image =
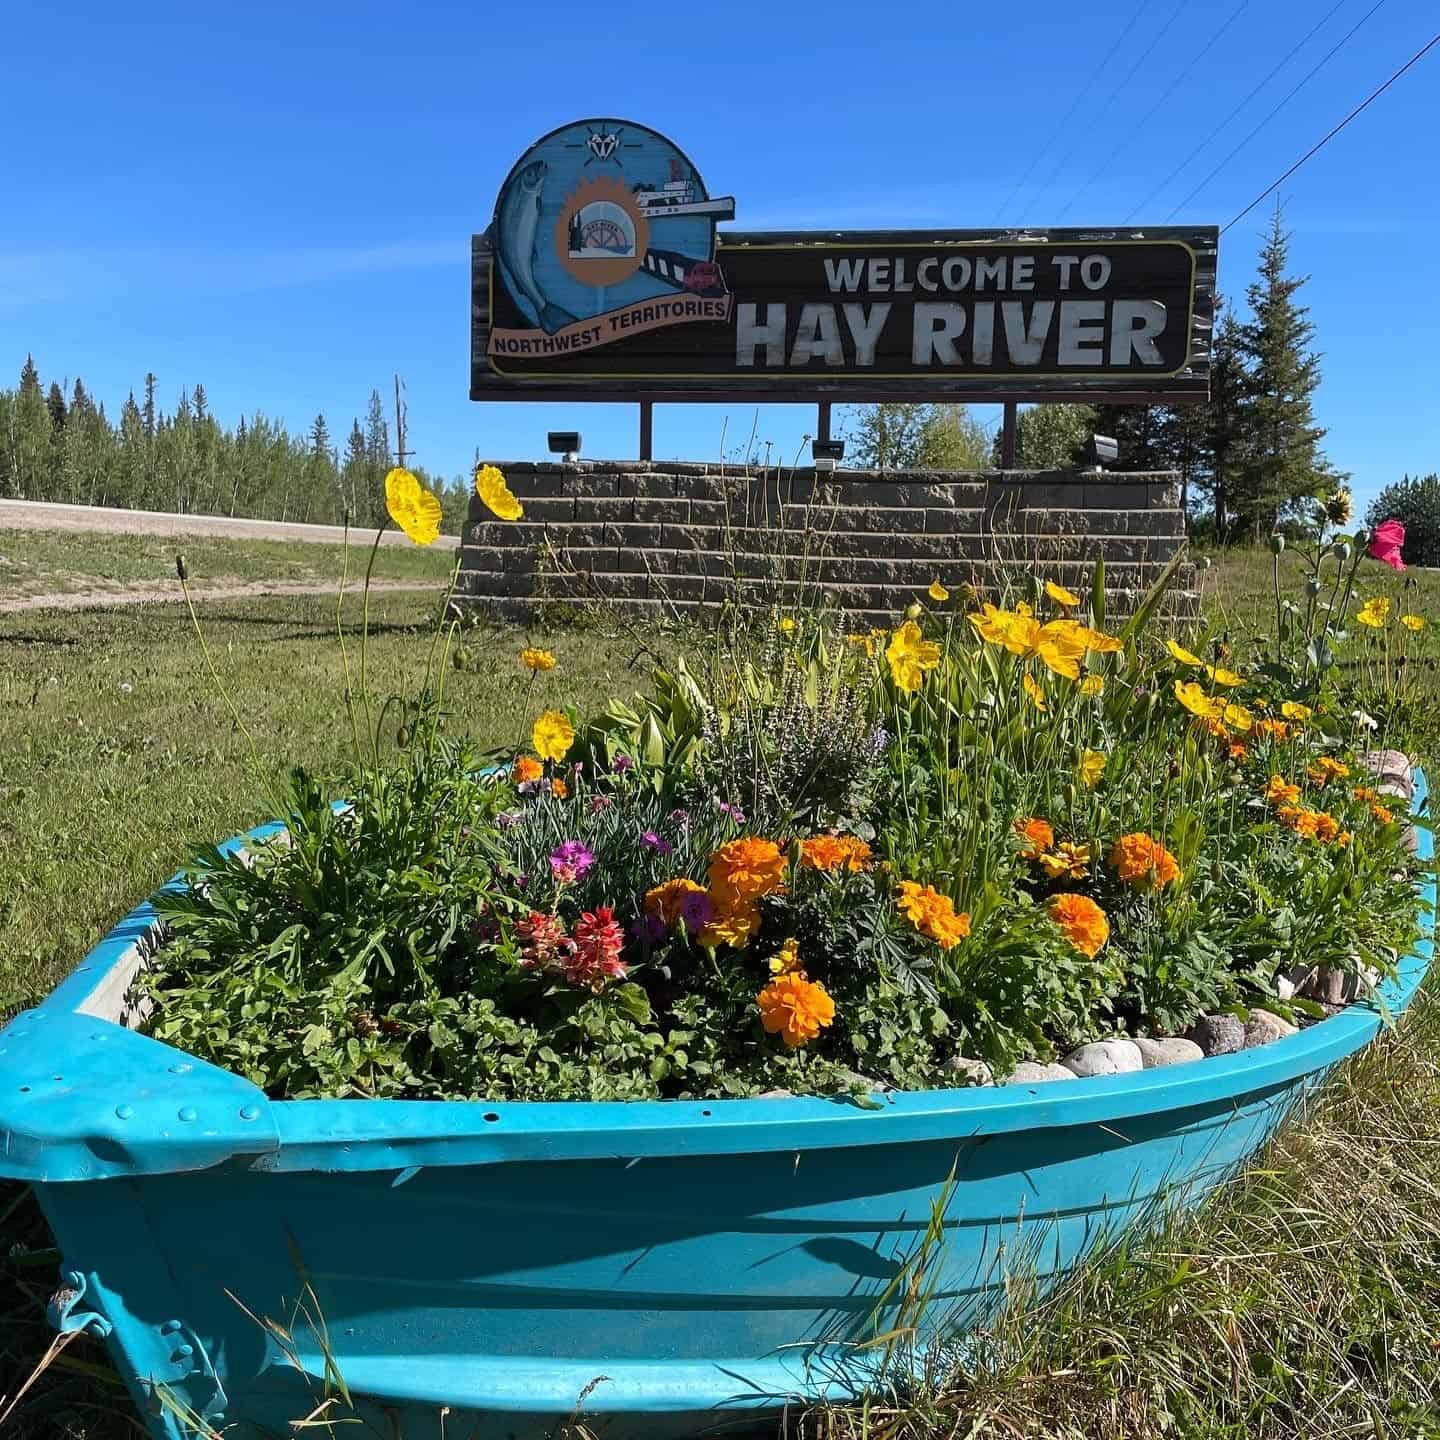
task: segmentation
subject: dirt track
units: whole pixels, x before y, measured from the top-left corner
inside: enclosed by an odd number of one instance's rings
[[[76,591],[0,599],[0,614],[44,610],[77,610],[181,602],[185,597],[178,582],[164,588],[149,586],[100,591]],[[190,586],[191,598],[197,602],[269,596],[294,596],[335,594],[339,583],[302,584],[298,583],[254,581],[213,587]],[[371,592],[394,591],[443,591],[443,585],[436,582],[372,580]],[[352,580],[349,590],[358,591],[358,583]]]
[[[0,529],[74,530],[161,535],[193,535],[335,544],[344,543],[344,527],[188,514],[180,514],[0,499]],[[368,546],[374,539],[373,531],[351,530],[350,543]],[[389,530],[382,537],[381,544],[410,544],[401,531]],[[460,538],[441,535],[435,543],[441,549],[456,549]]]

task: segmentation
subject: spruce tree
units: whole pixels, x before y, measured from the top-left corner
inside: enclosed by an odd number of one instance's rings
[[[193,393],[193,403],[196,421],[205,421],[208,417],[208,398],[203,384],[197,383]]]
[[[50,416],[53,431],[58,435],[65,427],[67,416],[67,408],[63,393],[58,382],[52,382],[47,395],[47,406]]]
[[[1233,506],[1245,526],[1254,533],[1263,533],[1317,487],[1317,477],[1329,470],[1318,445],[1326,432],[1314,421],[1312,398],[1320,380],[1320,355],[1311,348],[1314,332],[1308,309],[1295,299],[1308,277],[1287,274],[1290,234],[1284,230],[1278,202],[1270,230],[1261,251],[1258,277],[1247,290],[1251,319],[1239,328],[1239,351],[1248,368],[1248,445],[1239,466]]]
[[[155,399],[157,376],[150,371],[144,376],[145,397],[142,415],[144,436],[148,440],[154,440],[157,427],[157,411]]]
[[[27,353],[27,357],[20,376],[20,394],[24,396],[39,393],[40,383],[38,372],[33,361],[33,355]]]

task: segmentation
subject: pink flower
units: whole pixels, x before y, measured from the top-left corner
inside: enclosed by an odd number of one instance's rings
[[[1367,553],[1372,557],[1402,572],[1406,567],[1401,556],[1405,535],[1405,527],[1400,520],[1391,517],[1378,525],[1373,534]]]
[[[562,884],[572,883],[582,878],[595,863],[595,854],[579,840],[571,840],[563,843],[550,855],[549,862],[555,879]]]

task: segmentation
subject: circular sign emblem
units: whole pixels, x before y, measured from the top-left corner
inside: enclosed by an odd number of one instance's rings
[[[649,223],[625,182],[605,175],[581,182],[564,201],[555,229],[556,253],[568,273],[583,284],[599,288],[613,285],[628,278],[640,267],[649,243]]]

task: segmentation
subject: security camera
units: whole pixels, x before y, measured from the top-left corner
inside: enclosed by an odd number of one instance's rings
[[[844,442],[839,440],[823,440],[817,439],[812,442],[812,455],[815,471],[824,474],[832,473],[844,454]]]
[[[1087,460],[1098,470],[1118,460],[1118,441],[1114,438],[1095,434],[1088,440],[1084,452]]]

